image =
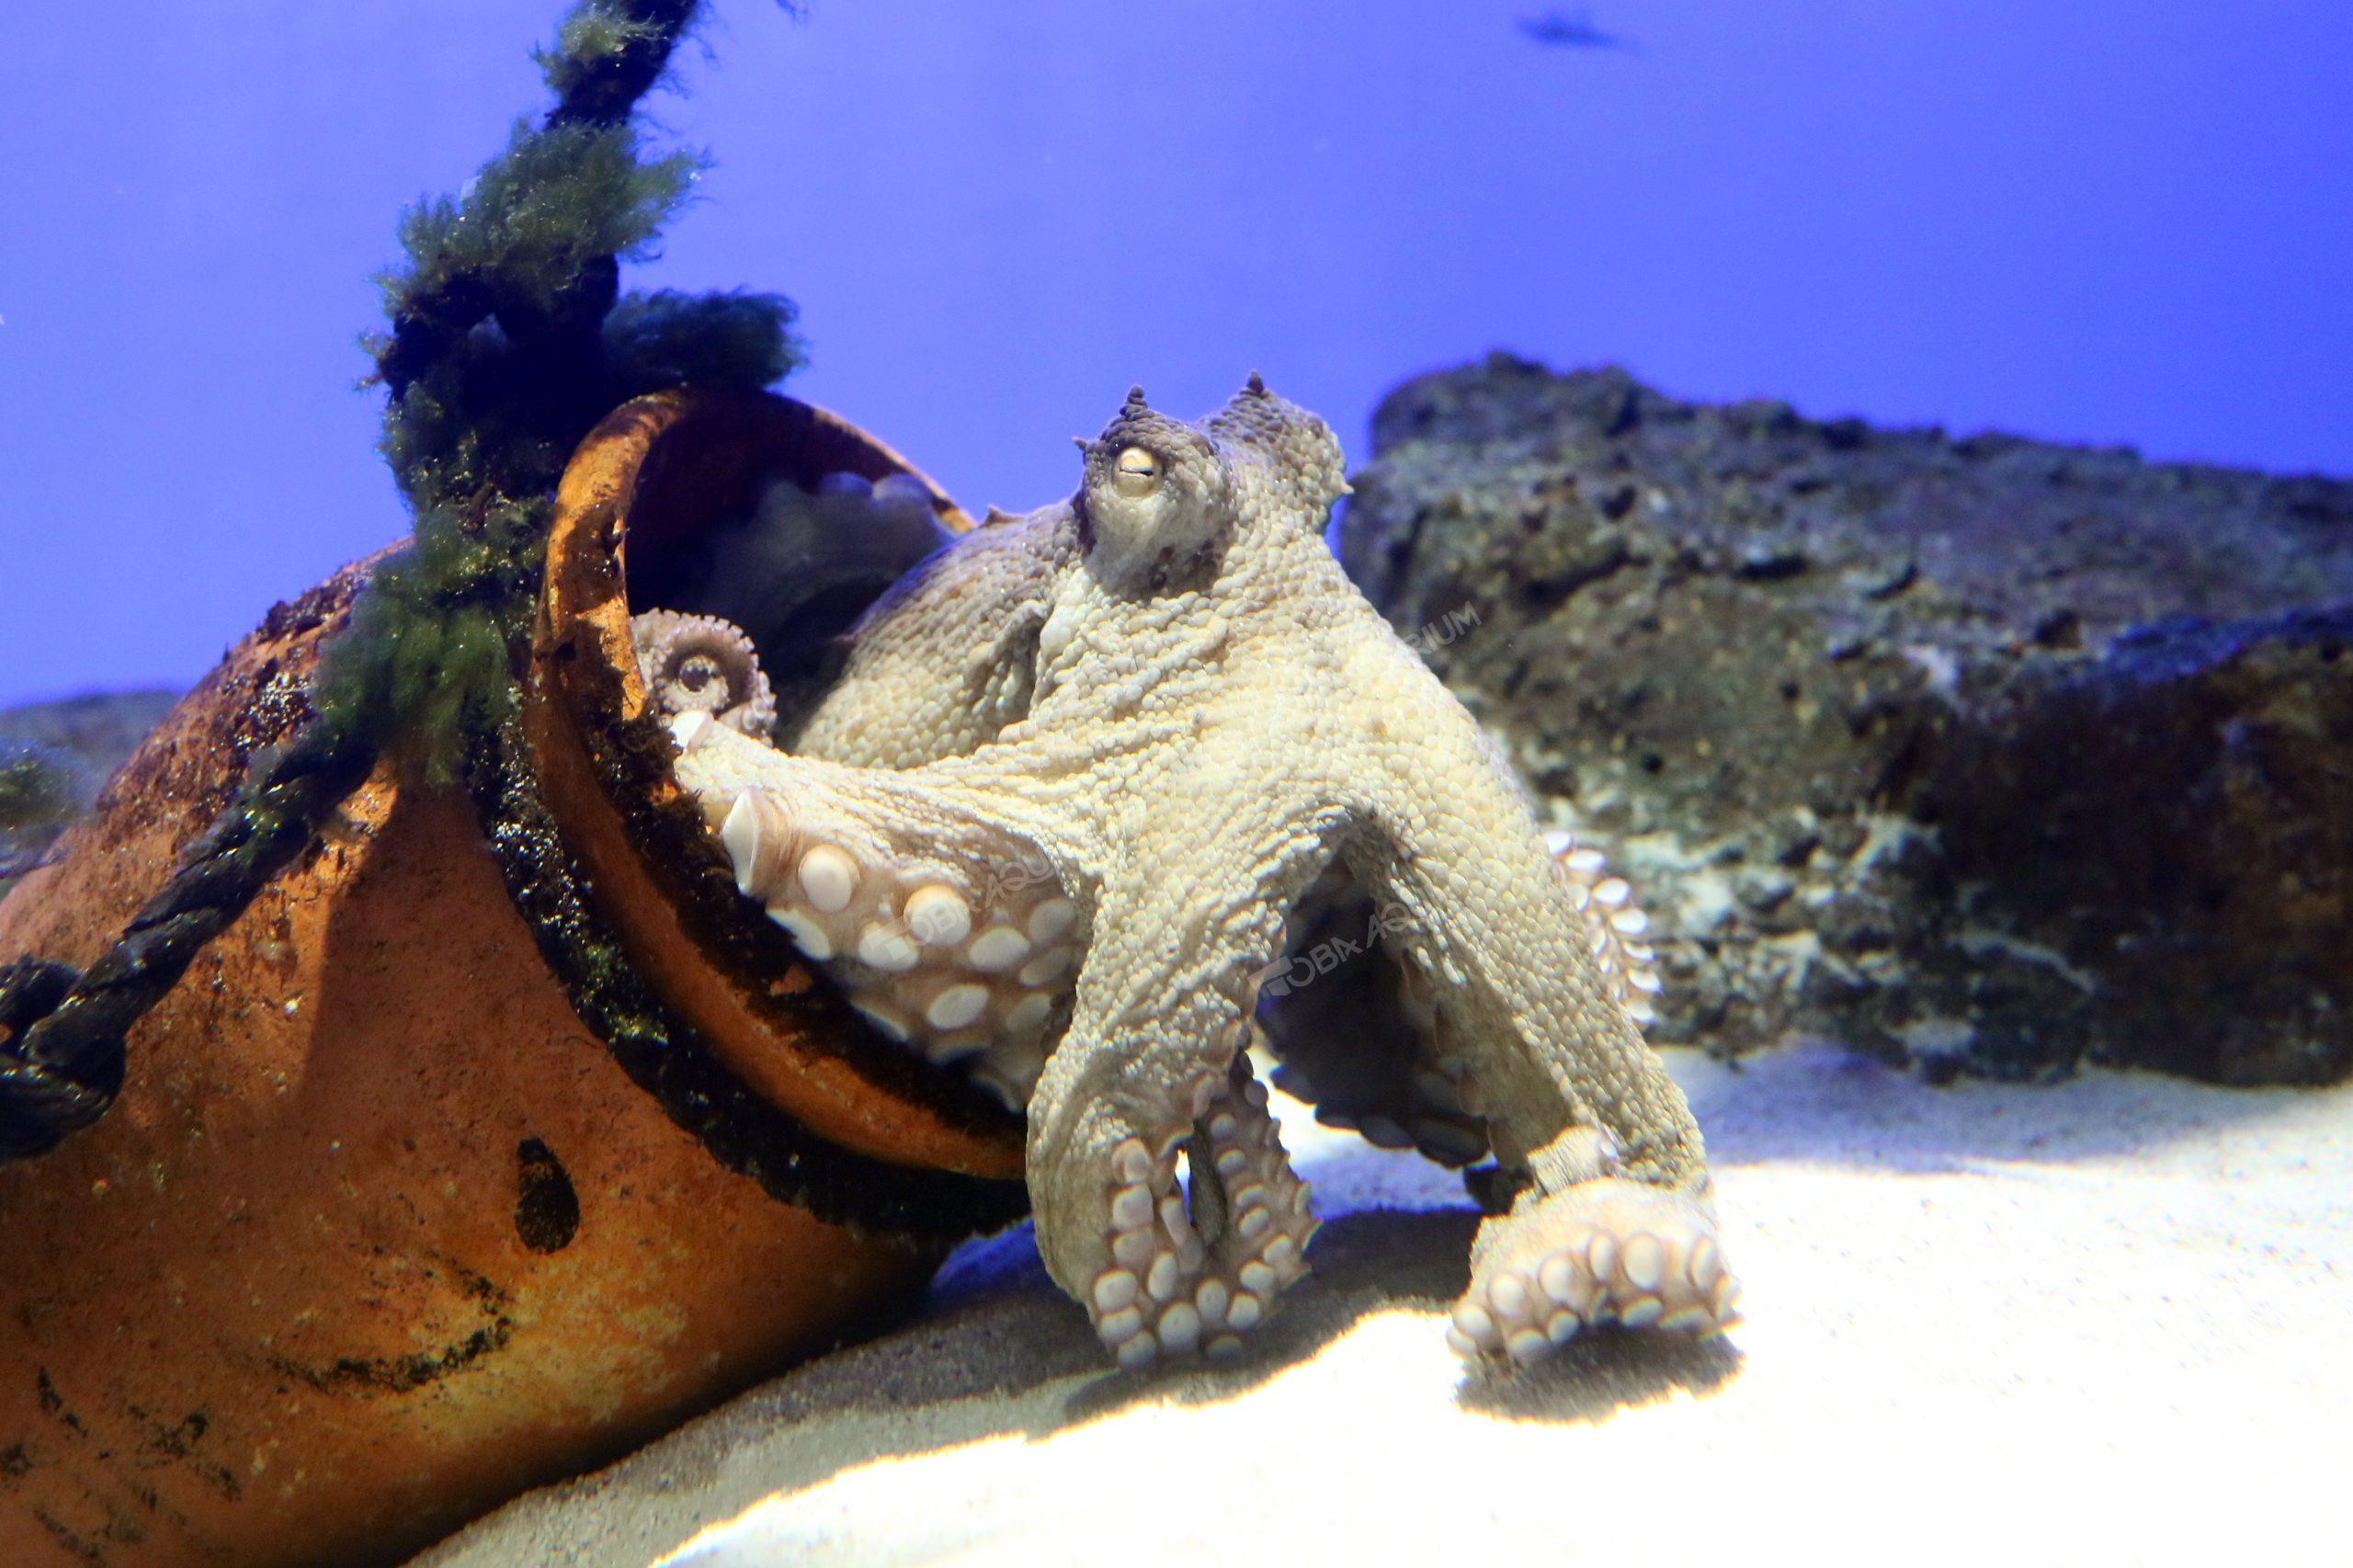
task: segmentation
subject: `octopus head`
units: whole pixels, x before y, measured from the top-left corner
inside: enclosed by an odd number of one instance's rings
[[[1151,410],[1138,387],[1098,438],[1079,443],[1084,454],[1083,482],[1074,502],[1089,565],[1107,584],[1137,592],[1154,592],[1192,575],[1213,558],[1233,530],[1235,515],[1235,475],[1218,444],[1201,430]]]
[[[1345,463],[1338,439],[1324,420],[1269,391],[1255,371],[1244,388],[1205,423],[1204,430],[1230,454],[1244,455],[1245,489],[1261,489],[1276,512],[1308,520],[1319,533],[1333,501],[1351,492],[1345,477]]]

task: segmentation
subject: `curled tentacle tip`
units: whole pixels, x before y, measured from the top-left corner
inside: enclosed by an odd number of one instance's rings
[[[738,626],[719,618],[654,609],[631,618],[632,642],[654,714],[665,718],[699,712],[754,738],[767,739],[774,728],[774,695],[749,636]]]

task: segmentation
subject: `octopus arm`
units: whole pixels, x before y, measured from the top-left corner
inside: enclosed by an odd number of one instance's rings
[[[1188,818],[1165,818],[1139,831],[1121,872],[1101,888],[1072,1020],[1031,1100],[1029,1168],[1041,1252],[1054,1278],[1088,1307],[1098,1333],[1124,1365],[1142,1365],[1162,1353],[1228,1353],[1306,1268],[1302,1254],[1316,1227],[1306,1186],[1292,1169],[1245,1047],[1256,981],[1279,951],[1282,917],[1327,860],[1337,810],[1302,813],[1279,801],[1236,801],[1211,829]]]
[[[1395,941],[1429,992],[1435,1061],[1484,1120],[1496,1156],[1519,1191],[1509,1210],[1485,1220],[1473,1252],[1472,1285],[1456,1310],[1451,1334],[1463,1352],[1532,1360],[1589,1324],[1608,1321],[1711,1332],[1730,1322],[1736,1287],[1723,1270],[1702,1140],[1681,1091],[1643,1040],[1621,984],[1604,965],[1589,911],[1579,907],[1510,775],[1461,710],[1436,699],[1421,701],[1410,732],[1421,739],[1454,727],[1457,744],[1392,753],[1387,766],[1412,770],[1413,787],[1386,789],[1370,839],[1352,856],[1353,869],[1379,902],[1392,906]],[[1416,665],[1397,682],[1401,697],[1430,677]]]

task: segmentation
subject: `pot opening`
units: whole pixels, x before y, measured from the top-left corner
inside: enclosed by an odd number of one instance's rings
[[[742,896],[710,826],[676,784],[667,721],[683,674],[702,710],[787,749],[841,664],[842,633],[910,567],[972,525],[971,519],[895,453],[836,417],[782,397],[681,392],[642,400],[616,412],[574,458],[551,537],[535,704],[526,715],[551,804],[635,970],[754,1091],[835,1144],[888,1161],[997,1177],[1019,1173],[1019,1126],[977,1085],[877,1034],[812,971],[784,930]],[[733,722],[741,640],[749,642],[773,695],[775,727]],[[654,611],[729,623],[718,639],[700,622],[665,650],[649,640]]]
[[[719,452],[714,441],[665,442],[656,452],[683,444],[699,449],[649,466],[638,483],[623,552],[626,597],[632,617],[656,609],[729,621],[748,636],[774,692],[776,744],[786,750],[840,669],[844,633],[904,573],[971,525],[970,520],[936,487],[892,453],[841,422],[807,409],[811,418],[787,421],[789,440]]]
[[[844,634],[897,579],[954,536],[939,516],[938,497],[924,482],[905,473],[886,473],[879,482],[842,468],[814,477],[779,469],[756,477],[745,502],[715,517],[693,538],[679,533],[631,552],[627,592],[632,615],[658,609],[731,621],[749,637],[774,692],[776,744],[790,750],[803,722],[839,672]]]

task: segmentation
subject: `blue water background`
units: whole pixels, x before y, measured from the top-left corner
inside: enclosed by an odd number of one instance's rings
[[[817,0],[799,24],[761,0],[723,0],[683,97],[657,105],[666,132],[714,153],[705,196],[636,282],[780,288],[801,301],[814,364],[790,389],[866,422],[972,504],[1039,505],[1072,483],[1071,434],[1097,429],[1132,380],[1174,412],[1200,412],[1259,367],[1276,388],[1330,415],[1358,455],[1376,397],[1403,376],[1504,346],[1566,366],[1610,359],[1688,397],[1786,396],[1806,411],[2137,446],[2157,457],[2353,472],[2353,8],[2336,0],[2256,0],[2243,6],[2109,0],[1662,0],[1587,8],[1627,49],[1547,48],[1515,25],[1541,6],[1457,0]],[[376,398],[353,390],[398,207],[459,186],[541,93],[525,48],[548,33],[558,0],[132,0],[111,7],[12,7],[0,87],[0,701],[197,676],[267,605],[401,532],[404,523],[372,447]]]

